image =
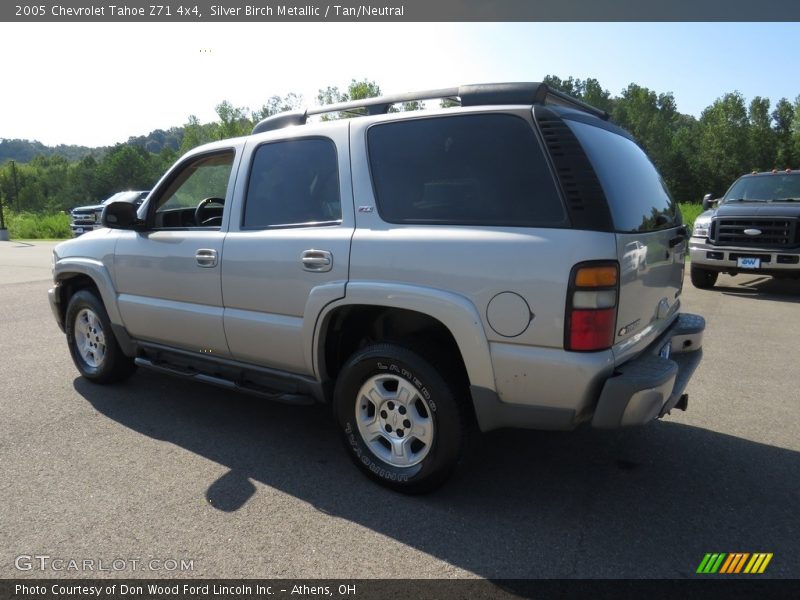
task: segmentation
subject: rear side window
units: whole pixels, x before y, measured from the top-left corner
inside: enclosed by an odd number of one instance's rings
[[[531,125],[521,118],[503,114],[477,114],[412,120],[375,125],[368,130],[369,159],[379,213],[387,222],[470,225],[525,226],[554,226],[566,224],[566,215],[543,153]]]
[[[681,224],[681,216],[660,175],[643,150],[633,141],[609,130],[572,120],[564,120],[578,139],[587,155],[597,175],[609,204],[615,229],[620,232],[640,232],[669,228]]]
[[[309,138],[264,144],[257,149],[251,167],[243,219],[243,228],[264,228],[280,226],[319,225],[338,223],[341,219],[341,209],[336,148],[331,140],[323,138]]]

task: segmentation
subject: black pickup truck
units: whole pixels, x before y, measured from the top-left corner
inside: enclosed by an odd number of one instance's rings
[[[699,288],[713,288],[719,274],[759,273],[779,277],[800,278],[800,169],[747,174],[737,179],[721,199],[715,200],[708,194],[702,204],[707,210],[696,218],[690,243],[691,271],[692,283]]]

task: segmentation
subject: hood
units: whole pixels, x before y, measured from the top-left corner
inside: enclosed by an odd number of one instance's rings
[[[715,209],[710,211],[706,211],[703,215],[707,215],[719,217],[800,217],[800,202],[731,202],[722,204]]]
[[[97,205],[90,205],[73,208],[71,212],[76,213],[84,213],[97,212],[101,212],[104,207],[101,203]]]

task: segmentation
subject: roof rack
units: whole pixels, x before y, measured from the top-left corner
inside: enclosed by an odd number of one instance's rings
[[[587,112],[605,120],[609,118],[608,113],[562,92],[553,89],[545,83],[504,83],[468,85],[383,96],[310,108],[305,110],[282,113],[265,118],[254,127],[253,134],[274,130],[289,126],[305,124],[309,116],[339,112],[355,113],[363,117],[363,111],[368,115],[386,114],[394,104],[435,99],[447,99],[464,106],[529,104],[534,105],[554,105],[567,107]]]

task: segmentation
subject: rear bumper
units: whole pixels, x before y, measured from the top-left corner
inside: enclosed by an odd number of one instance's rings
[[[654,343],[640,355],[615,369],[613,375],[604,383],[592,420],[592,426],[599,428],[616,428],[624,426],[643,424],[668,413],[677,406],[684,408],[687,400],[684,396],[684,391],[692,375],[702,359],[702,340],[706,321],[698,315],[681,314],[672,326]],[[670,358],[661,357],[659,353],[668,343],[670,348]]]

